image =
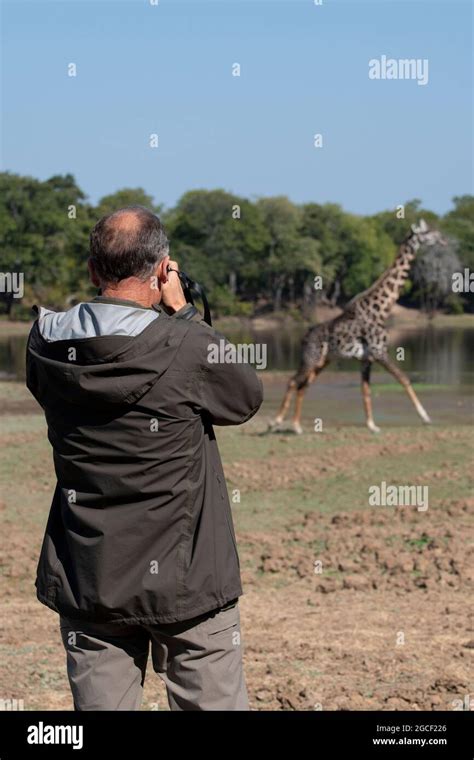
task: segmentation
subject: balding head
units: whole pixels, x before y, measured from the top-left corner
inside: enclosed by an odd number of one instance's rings
[[[90,253],[96,273],[104,283],[115,283],[128,278],[134,277],[144,281],[151,276],[162,259],[168,255],[169,247],[165,232],[159,218],[149,210],[141,206],[130,206],[103,217],[97,223],[90,234]]]
[[[104,227],[111,230],[116,230],[124,233],[124,234],[137,232],[141,225],[141,215],[140,210],[132,208],[124,208],[126,209],[121,209],[105,218],[106,219]]]

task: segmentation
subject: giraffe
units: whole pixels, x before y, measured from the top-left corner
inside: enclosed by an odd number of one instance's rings
[[[411,264],[420,246],[445,242],[438,231],[430,229],[423,219],[416,225],[412,225],[409,233],[403,241],[392,265],[368,289],[357,295],[346,305],[342,314],[333,319],[310,328],[303,338],[299,369],[290,380],[277,416],[269,425],[269,431],[277,430],[287,414],[293,392],[297,393],[292,427],[297,434],[303,433],[300,420],[304,394],[309,384],[317,377],[333,358],[358,359],[361,363],[361,387],[367,427],[374,433],[380,432],[373,419],[370,385],[372,363],[377,362],[395,377],[405,390],[423,422],[429,424],[431,420],[418,398],[407,376],[389,356],[387,348],[387,331],[385,323],[395,304],[409,272]]]

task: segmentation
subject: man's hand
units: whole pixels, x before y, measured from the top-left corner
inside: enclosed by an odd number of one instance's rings
[[[167,281],[163,283],[161,287],[162,297],[161,301],[169,313],[174,313],[187,304],[177,271],[169,271]],[[179,267],[176,261],[171,261],[170,259],[168,266],[170,270],[179,270]]]

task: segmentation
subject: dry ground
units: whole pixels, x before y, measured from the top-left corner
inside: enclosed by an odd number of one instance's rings
[[[474,699],[472,602],[474,501],[471,488],[472,452],[471,410],[469,396],[435,388],[427,389],[423,397],[438,425],[422,428],[403,396],[390,386],[376,388],[376,419],[386,427],[378,437],[363,429],[356,378],[340,374],[328,375],[317,392],[312,388],[305,410],[305,435],[264,434],[283,386],[283,375],[265,375],[266,403],[256,419],[241,428],[217,431],[231,495],[240,494],[240,502],[233,503],[245,591],[241,604],[246,670],[252,708],[273,710],[400,709],[456,709]],[[72,709],[57,626],[57,616],[36,601],[32,584],[53,485],[52,460],[41,413],[19,384],[4,383],[0,385],[0,509],[2,515],[0,665],[0,698],[23,698],[26,709]],[[383,481],[393,484],[429,486],[429,508],[424,512],[412,507],[369,507],[368,488]],[[143,709],[167,709],[163,688],[149,665]],[[312,432],[312,419],[324,415],[323,433]]]

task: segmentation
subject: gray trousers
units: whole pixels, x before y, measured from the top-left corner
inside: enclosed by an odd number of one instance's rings
[[[154,670],[165,682],[170,710],[250,710],[243,671],[239,608],[237,604],[179,623],[143,625],[105,624],[71,620],[60,615],[60,629],[67,656],[67,670],[76,711],[118,710],[136,710],[140,708],[150,643]]]

